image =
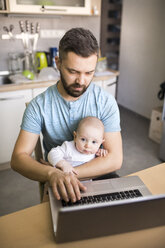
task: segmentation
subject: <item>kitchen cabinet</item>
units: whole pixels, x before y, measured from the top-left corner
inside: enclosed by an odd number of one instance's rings
[[[33,98],[40,94],[44,92],[48,87],[41,87],[43,88],[38,88],[32,89],[32,96]]]
[[[48,88],[46,87],[41,87],[41,88],[22,90],[8,92],[4,92],[0,93],[0,113],[1,117],[0,126],[0,138],[1,142],[0,155],[0,164],[5,163],[10,161],[13,149],[20,130],[20,126],[25,108],[26,108],[26,103],[30,102],[34,97],[43,92]]]
[[[116,91],[117,77],[113,77],[115,78],[111,78],[106,80],[96,81],[94,81],[95,84],[102,87],[103,88],[109,93],[115,97],[116,97]]]
[[[4,13],[3,14],[7,13],[9,9],[8,5],[8,1],[6,0],[0,0],[0,13]]]
[[[30,101],[32,98],[32,91],[30,90],[19,90],[21,91],[4,92],[0,93],[0,114],[1,118],[0,125],[0,138],[1,142],[0,155],[0,164],[3,163],[10,161],[10,160],[14,146],[15,143],[20,129],[20,126],[24,110],[25,110],[25,103]]]
[[[65,0],[8,0],[9,4],[9,9],[10,13],[27,13],[31,14],[35,13],[40,14],[45,14],[66,15],[89,15],[93,14],[98,15],[99,13],[98,8],[100,8],[100,0],[69,0],[71,1]]]

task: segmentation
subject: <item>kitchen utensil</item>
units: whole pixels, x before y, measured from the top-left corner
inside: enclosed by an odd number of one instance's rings
[[[14,28],[13,24],[12,26],[11,24],[8,29],[6,25],[5,27],[4,25],[3,30],[7,32],[11,39],[12,38],[13,40],[13,36],[12,32]]]
[[[25,50],[26,48],[26,43],[25,39],[24,26],[23,21],[19,21],[20,28],[21,32],[21,37],[23,42],[23,46]]]
[[[27,70],[33,70],[33,65],[31,53],[30,53],[27,51],[26,51],[24,59],[24,69]]]
[[[38,41],[40,28],[40,24],[38,22],[36,25],[36,33],[34,34],[34,38],[32,50],[34,53],[36,50],[37,43]]]
[[[14,25],[11,24],[10,27],[10,32],[12,32],[14,28]]]
[[[25,40],[26,48],[29,52],[29,37],[30,27],[30,23],[27,19],[25,22],[26,31],[25,34]]]
[[[28,20],[25,21],[25,27],[23,21],[19,21],[20,28],[21,32],[21,37],[23,42],[23,46],[26,53],[26,51],[30,52],[29,43],[30,36],[29,38],[30,33],[29,35],[30,29],[30,24]]]

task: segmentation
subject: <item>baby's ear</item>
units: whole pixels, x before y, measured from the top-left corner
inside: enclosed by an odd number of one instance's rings
[[[102,143],[104,143],[105,139],[103,137]]]

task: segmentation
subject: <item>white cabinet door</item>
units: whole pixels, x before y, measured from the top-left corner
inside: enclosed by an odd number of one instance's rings
[[[95,81],[92,82],[101,87],[102,87],[112,95],[115,97],[116,97],[116,82],[117,78],[116,77],[112,78],[108,79],[110,80]]]
[[[17,91],[0,93],[0,139],[1,143],[0,148],[0,164],[3,163],[9,162],[11,158],[12,153],[18,134],[19,134],[22,117],[25,109],[25,103],[30,101],[32,99],[32,95],[31,90],[20,90],[22,91]]]
[[[116,83],[112,83],[114,84],[110,84],[106,86],[106,90],[112,95],[116,98]]]
[[[99,86],[104,88],[104,83],[103,85],[104,81],[100,81],[102,80],[98,81],[93,81],[93,83]]]
[[[106,91],[107,91],[115,97],[116,97],[116,84],[117,78],[115,77],[113,78],[112,78],[108,80],[104,81],[104,87]]]
[[[44,92],[48,87],[41,87],[43,88],[38,88],[32,89],[32,96],[33,98],[40,94]]]

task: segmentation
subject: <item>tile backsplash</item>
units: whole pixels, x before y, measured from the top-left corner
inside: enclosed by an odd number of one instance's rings
[[[62,29],[67,31],[71,28],[76,27],[83,27],[91,30],[96,37],[99,43],[100,37],[100,17],[98,16],[54,16],[56,17],[49,16],[45,17],[37,16],[6,16],[0,15],[0,36],[6,32],[3,30],[3,26],[8,26],[9,28],[10,24],[14,25],[13,34],[19,34],[20,32],[19,21],[21,20],[25,22],[25,20],[28,20],[35,23],[38,22],[40,23],[41,30],[44,29],[50,29],[48,30],[55,29]],[[8,53],[12,53],[14,52],[19,53],[23,53],[23,45],[21,40],[4,40],[0,39],[0,71],[7,70],[8,70]],[[58,47],[59,42],[59,38],[54,38],[44,39],[39,38],[37,46],[37,50],[40,51],[49,51],[49,47]]]

